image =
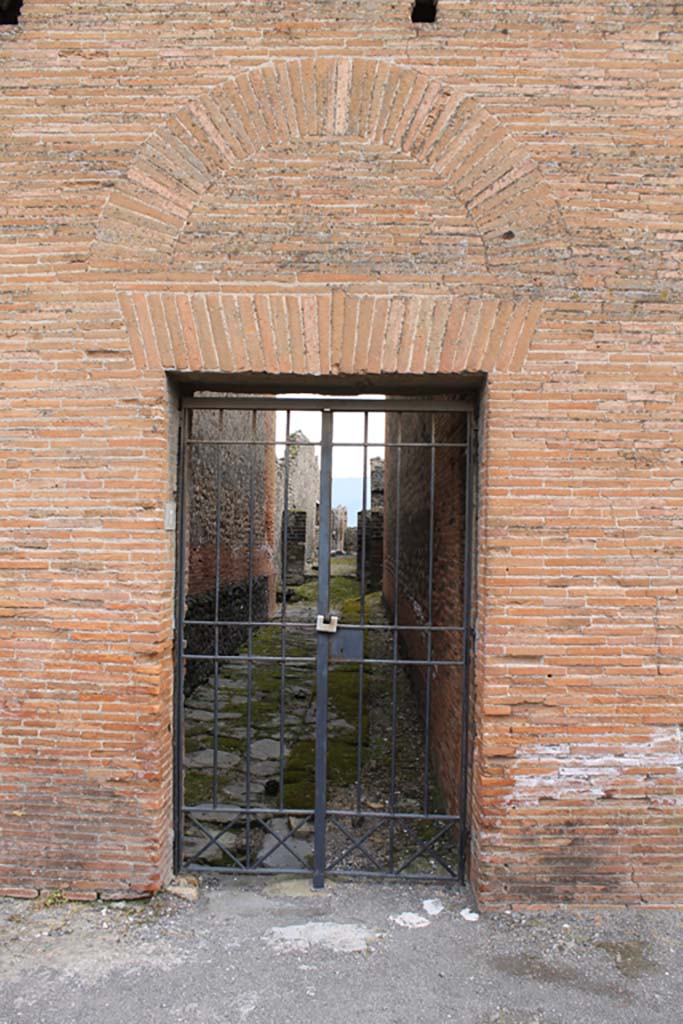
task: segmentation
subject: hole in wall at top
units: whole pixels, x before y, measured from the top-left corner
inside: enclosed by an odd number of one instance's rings
[[[20,14],[23,4],[23,0],[0,0],[0,25],[5,24],[14,25],[18,24]]]
[[[415,0],[411,14],[411,20],[415,23],[432,23],[436,20],[438,0]]]

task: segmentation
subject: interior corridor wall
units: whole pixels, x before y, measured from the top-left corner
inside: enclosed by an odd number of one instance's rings
[[[401,626],[418,627],[432,622],[433,631],[410,629],[398,630],[403,656],[418,663],[411,667],[412,680],[424,720],[428,720],[430,763],[449,814],[459,814],[462,801],[462,760],[464,689],[463,645],[464,633],[466,448],[444,446],[467,444],[466,417],[456,414],[435,414],[433,437],[431,413],[400,414],[387,415],[384,506],[384,567],[383,594],[392,620]],[[394,445],[400,440],[408,445],[399,451]],[[429,666],[427,661],[455,663]],[[428,446],[435,442],[433,453]]]

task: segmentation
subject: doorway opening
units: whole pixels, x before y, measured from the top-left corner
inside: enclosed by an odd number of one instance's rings
[[[475,404],[471,399],[276,397],[240,397],[205,393],[183,400],[180,459],[176,688],[175,835],[176,870],[311,874],[317,887],[331,874],[459,881],[465,872],[476,442]]]

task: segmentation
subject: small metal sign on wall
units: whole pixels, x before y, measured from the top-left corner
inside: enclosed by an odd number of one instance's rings
[[[178,519],[175,740],[176,870],[309,873],[317,887],[334,874],[461,880],[466,856],[469,689],[471,659],[476,435],[475,405],[470,400],[278,398],[244,398],[207,394],[183,400]]]

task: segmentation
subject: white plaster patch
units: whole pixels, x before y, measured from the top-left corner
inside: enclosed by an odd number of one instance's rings
[[[114,971],[133,976],[152,970],[168,972],[180,969],[191,955],[185,950],[180,951],[167,941],[155,941],[147,948],[134,941],[129,944],[119,943],[113,956],[111,945],[105,945],[97,938],[88,946],[79,945],[76,956],[70,955],[71,945],[66,943],[51,950],[49,955],[41,954],[42,965],[62,972],[62,977],[68,981],[86,987],[94,986]]]
[[[441,900],[437,899],[428,899],[423,901],[423,910],[430,916],[437,916],[444,911],[444,906]]]
[[[460,914],[463,919],[468,922],[475,922],[479,921],[480,916],[478,912],[472,910],[468,907],[461,909]]]
[[[404,912],[398,915],[391,915],[389,919],[401,927],[408,928],[422,928],[430,925],[430,921],[426,918],[412,912]]]
[[[264,937],[265,942],[280,952],[289,951],[303,952],[317,947],[340,953],[365,952],[371,943],[380,936],[361,925],[332,922],[318,922],[312,921],[301,924],[272,928]]]
[[[580,744],[565,743],[522,747],[517,754],[514,788],[506,799],[507,803],[534,806],[542,799],[565,799],[590,801],[604,797],[612,789],[617,797],[620,784],[628,785],[628,781],[639,778],[641,768],[643,775],[655,770],[667,772],[683,779],[683,746],[680,726],[662,726],[649,729],[648,734],[638,741],[619,741],[617,736],[606,737],[604,743]],[[676,802],[683,805],[683,795]]]

